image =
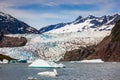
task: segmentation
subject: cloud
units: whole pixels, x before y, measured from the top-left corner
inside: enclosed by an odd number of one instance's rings
[[[33,0],[35,1],[31,0],[0,0],[0,10],[3,12],[10,14],[15,17],[26,22],[30,25],[36,27],[38,30],[41,27],[61,22],[68,22],[73,20],[79,16],[79,15],[84,16],[86,16],[90,14],[94,15],[99,16],[110,14],[115,14],[113,13],[119,12],[120,9],[118,9],[120,1],[118,0],[119,1],[111,0]],[[61,5],[83,5],[81,4],[86,4],[95,5],[100,8],[97,10],[92,11],[90,10],[86,10],[82,11],[78,9],[74,10],[73,9],[65,10],[64,8],[60,10],[54,11],[55,9],[56,8],[60,6]],[[34,5],[32,4],[37,5],[48,7],[52,7],[53,8],[53,12],[52,10],[47,11],[41,10],[41,12],[38,11],[33,9],[29,10],[25,9],[24,10],[22,9],[18,9],[13,7],[27,6],[32,5]]]
[[[33,4],[37,4],[44,5],[53,6],[65,4],[74,4],[78,5],[83,4],[90,4],[94,5],[92,4],[96,5],[95,4],[99,5],[106,4],[108,5],[112,3],[119,3],[120,1],[110,0],[33,0],[35,1],[31,0],[1,0],[0,3],[1,4],[6,4],[10,6],[10,5],[13,6],[20,6]]]

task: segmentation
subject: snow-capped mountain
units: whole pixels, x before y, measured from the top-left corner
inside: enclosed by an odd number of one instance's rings
[[[118,14],[116,14],[112,16],[108,16],[96,17],[92,15],[90,15],[84,18],[85,17],[80,16],[75,20],[72,22],[66,23],[62,23],[54,25],[49,25],[51,26],[44,27],[39,30],[40,33],[46,32],[51,33],[60,33],[73,32],[77,32],[92,31],[110,31],[114,25],[116,21],[120,19],[120,15]]]
[[[63,27],[67,24],[69,23],[58,23],[58,24],[46,26],[46,27],[41,28],[39,32],[42,33],[50,31],[54,29],[57,29]]]
[[[61,59],[65,54],[67,51],[71,51],[76,49],[80,49],[82,46],[83,48],[85,47],[98,44],[104,37],[109,35],[111,30],[111,29],[117,20],[120,19],[120,15],[118,14],[111,16],[107,16],[97,17],[90,15],[88,17],[84,18],[80,16],[74,21],[69,23],[62,23],[45,27],[40,30],[40,33],[44,33],[42,34],[22,34],[8,35],[6,36],[21,37],[25,37],[27,40],[27,44],[23,47],[4,48],[0,48],[0,51],[1,53],[9,56],[16,59],[20,59],[33,60],[37,58],[41,58],[41,59],[57,61]],[[53,34],[55,33],[60,33],[58,34]],[[84,52],[83,50],[80,52]],[[70,33],[67,33],[68,32]]]
[[[31,27],[25,23],[21,21],[20,21],[8,14],[6,14],[2,12],[0,12],[0,32],[3,31],[1,32],[7,33],[16,34],[21,33],[19,34],[30,33],[38,33],[38,30],[32,27]]]

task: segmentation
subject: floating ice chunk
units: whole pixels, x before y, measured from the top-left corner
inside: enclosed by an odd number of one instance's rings
[[[31,65],[30,63],[29,67],[40,68],[57,68],[64,67],[64,65],[55,63],[56,62],[41,60],[43,59],[39,59],[35,60]]]
[[[40,75],[47,76],[56,77],[58,74],[56,69],[53,69],[53,71],[51,71],[39,72],[38,75]]]
[[[37,78],[32,77],[28,77],[28,80],[37,80]]]
[[[3,62],[1,61],[0,61],[1,64]]]
[[[105,62],[100,59],[94,59],[92,60],[83,60],[79,62],[86,63],[101,63]]]
[[[8,63],[8,60],[7,59],[3,59],[3,63]]]
[[[65,69],[65,65],[61,63],[57,65],[62,68],[64,67]]]

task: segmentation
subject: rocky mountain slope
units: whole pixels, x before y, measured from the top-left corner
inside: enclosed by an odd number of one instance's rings
[[[6,59],[10,61],[11,60],[15,60],[15,59],[10,57],[6,55],[0,54],[0,61],[3,61],[3,59]]]
[[[19,20],[15,18],[8,14],[6,14],[2,12],[0,12],[0,32],[8,33],[13,34],[18,34],[31,33],[39,33],[37,32],[39,31],[34,28]]]
[[[14,47],[20,47],[25,46],[26,42],[27,44],[27,39],[23,37],[13,37],[5,36],[1,39],[3,40],[0,40],[0,48],[7,47],[11,47],[9,48]]]
[[[72,50],[68,51],[66,51],[64,57],[59,61],[78,61],[86,59],[88,57],[95,52],[95,47],[97,46],[93,45],[89,45],[84,47],[82,46],[77,49]]]
[[[60,28],[66,25],[67,24],[69,23],[57,23],[59,24],[51,25],[47,26],[40,29],[39,32],[42,33],[50,31],[56,29]]]
[[[110,31],[114,25],[116,21],[120,19],[120,15],[118,14],[114,14],[116,15],[108,16],[96,17],[92,15],[90,15],[86,17],[85,18],[80,16],[75,20],[71,22],[67,23],[63,23],[52,25],[45,27],[42,28],[38,31],[41,33],[47,32],[48,33],[60,33],[73,32],[77,32],[92,31]]]
[[[0,36],[0,49],[9,48],[18,47],[22,47],[26,45],[27,41],[27,39],[23,37],[16,37],[8,36],[4,36],[2,33]],[[10,61],[10,60],[14,60],[16,58],[11,58],[10,56],[5,53],[1,51],[0,52],[0,60],[3,61],[1,60],[6,59]],[[9,52],[8,51],[8,53],[9,53]]]
[[[95,50],[95,51],[89,58],[89,59],[94,58],[100,58],[105,61],[120,61],[120,19],[113,28],[110,35],[106,37],[100,42]]]

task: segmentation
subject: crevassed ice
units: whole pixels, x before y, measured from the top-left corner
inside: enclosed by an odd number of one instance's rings
[[[18,36],[16,37],[21,36],[26,37],[28,41],[26,45],[27,46],[22,47],[6,48],[0,48],[0,52],[4,54],[8,55],[14,58],[18,59],[35,60],[37,58],[39,58],[47,60],[57,61],[63,57],[66,51],[71,51],[69,50],[77,49],[81,46],[85,46],[83,47],[90,45],[96,44],[102,40],[106,35],[109,35],[109,32],[105,31],[107,32],[86,32],[82,33],[78,32],[74,33],[70,33],[54,34],[46,34],[48,33],[44,34],[24,34],[10,35],[7,36],[11,36],[15,36],[13,37]]]

